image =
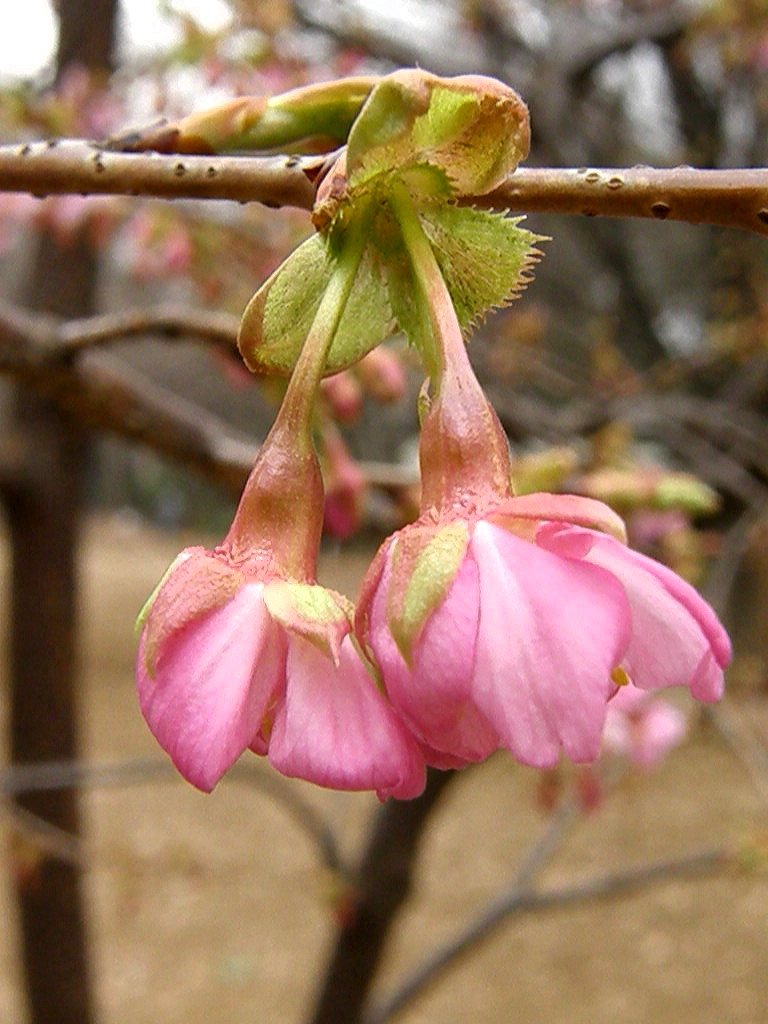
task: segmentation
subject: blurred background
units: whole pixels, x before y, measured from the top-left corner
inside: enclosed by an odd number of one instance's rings
[[[6,685],[0,703],[8,768],[2,776],[7,856],[0,935],[0,1019],[54,1022],[309,1020],[326,953],[351,897],[349,872],[376,801],[291,786],[276,792],[263,765],[202,798],[166,773],[134,706],[132,619],[169,561],[184,543],[215,543],[228,524],[236,494],[142,446],[87,430],[26,384],[5,377],[0,392],[0,489],[5,510]],[[627,518],[632,542],[700,586],[729,625],[737,649],[726,703],[714,719],[687,708],[689,738],[652,773],[539,776],[500,757],[464,774],[445,797],[425,838],[414,897],[399,920],[376,986],[379,995],[509,882],[561,798],[589,807],[542,878],[554,885],[713,845],[746,850],[744,861],[763,863],[768,785],[768,421],[768,246],[761,236],[721,228],[535,214],[525,224],[548,239],[533,282],[512,306],[487,319],[470,341],[470,357],[509,434],[521,489],[570,490],[603,498]],[[312,82],[415,65],[442,75],[481,71],[510,83],[528,103],[533,127],[529,166],[626,167],[640,164],[724,168],[765,166],[768,141],[768,4],[757,0],[391,0],[386,4],[349,0],[28,0],[4,20],[0,42],[0,142],[71,136],[93,139],[207,107],[238,94],[273,94]],[[628,900],[514,919],[396,1019],[406,1022],[501,1021],[760,1023],[768,1019],[768,886],[756,869],[703,881],[666,883]],[[310,228],[307,213],[235,204],[0,193],[0,296],[17,307],[70,319],[167,303],[180,310],[240,314],[251,293]],[[375,543],[413,513],[419,369],[401,338],[394,338],[384,363],[334,381],[323,398],[334,442],[323,453],[336,504],[328,509],[322,579],[353,595]],[[226,348],[144,335],[109,345],[109,355],[185,409],[203,409],[230,439],[255,447],[273,417],[280,388],[250,379]],[[295,798],[332,828],[341,853],[328,861],[289,806]],[[56,763],[46,789],[41,775],[14,775],[10,763]],[[74,777],[72,764],[123,764],[122,774]]]

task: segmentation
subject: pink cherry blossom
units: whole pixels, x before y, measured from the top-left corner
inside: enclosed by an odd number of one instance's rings
[[[645,768],[654,767],[676,746],[684,739],[687,731],[687,718],[682,710],[664,699],[631,685],[621,686],[608,705],[603,740],[604,748],[610,752],[626,756],[637,766]]]
[[[563,751],[574,762],[591,762],[598,756],[609,700],[626,679],[642,690],[685,685],[698,700],[717,701],[723,690],[723,669],[731,657],[729,640],[713,611],[691,587],[664,566],[627,548],[617,537],[580,525],[596,507],[610,521],[610,510],[586,499],[551,494],[508,499],[484,514],[462,519],[459,510],[431,526],[423,520],[395,534],[384,546],[364,582],[357,620],[362,643],[378,665],[389,699],[421,743],[427,762],[442,768],[482,760],[499,746],[509,749],[519,761],[540,768],[553,767]],[[440,565],[440,540],[450,530],[467,532],[460,559]],[[436,542],[413,560],[404,559],[412,530],[434,535]],[[423,574],[422,594],[411,585],[417,570]],[[418,612],[398,618],[398,610],[406,606]],[[442,590],[431,580],[449,576]]]
[[[279,772],[341,790],[375,789],[380,796],[415,797],[424,786],[424,762],[413,739],[376,687],[352,640],[349,621],[341,609],[325,626],[299,619],[286,626],[285,616],[275,611],[276,586],[292,586],[282,581],[261,579],[230,564],[222,553],[192,547],[180,555],[154,597],[142,629],[137,666],[139,704],[150,729],[186,779],[208,792],[247,748],[266,755]],[[316,585],[301,584],[310,600],[332,605],[338,596]]]
[[[353,457],[341,435],[332,424],[327,423],[323,435],[323,462],[325,493],[324,506],[324,530],[331,536],[341,540],[347,540],[360,528],[363,518],[367,493],[367,479],[359,464]]]

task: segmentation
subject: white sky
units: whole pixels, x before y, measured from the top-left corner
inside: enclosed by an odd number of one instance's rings
[[[14,6],[13,14],[4,16],[0,33],[0,79],[18,76],[30,76],[42,68],[50,58],[55,44],[55,23],[50,0],[24,0]],[[130,55],[164,48],[174,41],[172,26],[157,13],[158,0],[121,0],[123,44]],[[175,10],[192,12],[206,29],[215,29],[227,23],[228,11],[224,0],[172,0]]]

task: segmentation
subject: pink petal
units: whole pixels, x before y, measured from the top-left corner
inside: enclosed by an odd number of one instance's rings
[[[425,781],[424,762],[413,739],[379,692],[348,635],[341,644],[338,667],[310,642],[298,637],[291,637],[288,650],[286,696],[277,713],[269,742],[269,760],[284,775],[303,778],[326,787],[347,790],[373,789],[383,798],[390,795],[407,800],[422,793]]]
[[[227,604],[191,622],[166,638],[158,653],[154,678],[149,677],[145,666],[143,636],[138,656],[137,673],[139,704],[150,729],[185,778],[204,791],[210,791],[249,744],[257,730],[274,690],[279,686],[284,669],[284,640],[262,603],[262,584],[245,584]]]
[[[479,610],[479,589],[476,565],[471,559],[465,558],[441,605],[429,617],[414,648],[412,668],[408,666],[397,647],[385,620],[391,575],[387,566],[373,600],[369,624],[369,642],[381,670],[389,698],[401,716],[424,746],[428,763],[442,767],[483,760],[498,747],[498,736],[474,704],[470,689],[473,670]]]
[[[721,697],[723,690],[723,668],[729,662],[731,650],[728,637],[712,609],[693,588],[665,566],[620,544],[609,537],[599,537],[585,560],[610,570],[624,586],[632,611],[633,636],[623,663],[634,684],[644,690],[686,684],[694,697],[703,701],[714,701]]]
[[[635,763],[644,767],[651,767],[655,765],[683,740],[687,731],[687,720],[682,711],[665,701],[659,700],[651,700],[636,725],[635,741],[631,751],[631,756]]]
[[[653,767],[675,746],[683,740],[687,730],[687,719],[682,711],[668,702],[630,684],[619,689],[615,697],[609,701],[603,740],[606,747],[614,752],[626,755],[636,764],[642,767]]]
[[[626,530],[622,519],[606,504],[595,499],[574,494],[530,493],[508,499],[499,506],[501,513],[516,518],[578,526],[612,535],[622,540],[626,540]]]
[[[608,698],[614,687],[609,674],[619,661],[629,639],[629,609],[622,589],[607,571],[585,563],[563,559],[496,526],[481,522],[475,527],[470,548],[479,568],[480,594],[480,621],[473,691],[477,703],[517,759],[538,768],[551,767],[558,761],[561,746],[573,761],[593,761],[598,754]]]

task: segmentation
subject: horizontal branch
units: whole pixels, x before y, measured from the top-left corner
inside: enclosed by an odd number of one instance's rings
[[[108,431],[145,446],[192,469],[237,498],[241,492],[257,451],[257,442],[235,432],[224,420],[155,383],[117,358],[97,349],[116,340],[151,336],[207,343],[227,352],[236,352],[237,318],[231,315],[168,305],[66,321],[27,312],[0,299],[0,375],[10,376],[53,402],[61,411],[89,429]],[[368,461],[360,466],[370,486],[396,490],[414,483],[413,469]],[[19,466],[23,465],[16,438],[8,437],[0,447],[0,488],[24,484],[18,477]]]
[[[310,210],[314,200],[313,182],[325,157],[261,157],[164,155],[153,153],[123,153],[106,150],[86,140],[50,140],[52,141],[0,146],[0,191],[26,192],[41,198],[54,194],[78,193],[84,195],[101,194],[155,197],[169,199],[217,199],[244,202],[256,201],[271,207],[292,206]]]
[[[229,355],[237,354],[236,341],[240,320],[236,315],[224,312],[192,309],[171,304],[164,304],[149,308],[133,309],[121,312],[100,314],[64,322],[57,328],[55,342],[59,355],[73,355],[78,352],[123,340],[154,335],[169,340],[198,341],[207,343]]]
[[[162,758],[132,758],[114,762],[89,764],[78,761],[39,762],[32,764],[13,764],[0,768],[0,796],[5,797],[26,793],[65,789],[74,786],[81,788],[104,788],[180,781],[180,776],[169,760]],[[291,781],[275,773],[265,761],[258,759],[242,759],[235,764],[229,774],[229,780],[243,782],[269,795],[295,822],[312,841],[324,865],[342,876],[349,874],[331,824],[291,785]],[[35,828],[34,838],[40,846],[50,834],[59,839],[60,843],[77,844],[77,838],[26,813],[21,823]],[[57,848],[51,852],[60,857],[64,854]]]
[[[42,196],[67,193],[151,196],[169,199],[222,199],[311,209],[314,199],[314,184],[324,162],[324,157],[189,156],[112,152],[82,140],[64,140],[0,147],[0,191],[20,191]],[[627,169],[520,168],[492,193],[466,201],[476,205],[519,212],[538,212],[594,216],[631,217],[736,227],[768,236],[768,169],[702,170],[688,167],[666,168],[635,167]]]
[[[59,335],[60,323],[54,318],[30,315],[7,303],[0,303],[0,374],[6,374],[50,400],[63,412],[90,429],[106,430],[147,446],[159,453],[197,470],[235,496],[239,495],[256,452],[256,443],[236,434],[221,420],[192,403],[159,386],[108,353],[96,351],[83,353],[72,359]]]
[[[639,166],[627,169],[572,169],[520,168],[498,189],[487,196],[478,198],[477,204],[494,208],[505,207],[517,212],[542,212],[594,216],[631,217],[742,228],[768,236],[768,169],[746,170],[710,170],[687,167],[657,168]]]

